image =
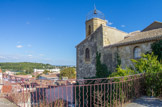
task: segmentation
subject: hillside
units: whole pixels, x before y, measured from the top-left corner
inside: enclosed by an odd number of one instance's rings
[[[31,73],[33,72],[33,69],[52,69],[57,67],[58,68],[62,69],[66,67],[67,66],[55,66],[48,64],[38,63],[24,62],[20,62],[18,63],[0,63],[0,68],[4,70],[19,71],[25,71]]]

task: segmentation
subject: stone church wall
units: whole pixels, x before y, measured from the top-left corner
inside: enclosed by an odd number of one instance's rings
[[[154,42],[148,42],[144,43],[141,43],[130,45],[115,47],[105,47],[104,50],[103,55],[102,62],[107,65],[108,69],[112,72],[114,72],[116,70],[117,64],[117,56],[116,58],[117,52],[120,57],[121,59],[121,67],[124,68],[132,66],[133,68],[133,62],[132,64],[131,59],[135,58],[134,57],[134,53],[133,55],[134,48],[138,46],[141,50],[141,53],[145,53],[151,50],[151,44]]]
[[[141,53],[145,53],[149,51],[151,51],[151,44],[154,42],[148,42],[144,43],[141,43],[135,44],[124,46],[122,46],[118,47],[118,52],[120,56],[121,60],[121,64],[122,68],[128,67],[131,66],[133,67],[133,62],[132,64],[131,59],[135,58],[134,57],[134,48],[138,46],[141,50]]]
[[[129,33],[126,33],[124,32],[111,27],[105,26],[103,26],[103,46],[108,46],[108,45],[116,43],[124,39],[124,37]]]
[[[94,77],[96,73],[96,66],[95,68],[96,60],[96,52],[99,51],[99,53],[102,49],[102,26],[100,26],[97,30],[88,37],[78,45],[77,44],[76,50],[77,48],[77,79],[82,79],[86,77]],[[86,61],[85,58],[85,49],[88,48],[90,49],[90,61]]]
[[[106,49],[105,47],[102,55],[102,60],[101,61],[104,65],[105,63],[107,67],[110,72],[114,72],[114,71],[116,67],[117,62],[116,61],[116,55],[117,49],[115,46],[114,48],[110,47],[106,47]]]

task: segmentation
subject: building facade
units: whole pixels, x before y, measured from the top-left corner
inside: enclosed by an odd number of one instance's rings
[[[56,69],[34,69],[34,73],[39,73],[39,74],[44,72],[46,70],[51,72],[60,73],[60,69],[58,68],[54,68]]]
[[[162,23],[156,21],[154,22],[143,30],[130,33],[125,32],[109,26],[107,26],[107,22],[104,17],[103,13],[95,9],[93,11],[88,14],[86,21],[86,38],[80,43],[76,46],[77,54],[77,79],[81,79],[89,77],[94,77],[96,73],[96,66],[95,68],[96,62],[96,54],[97,52],[101,53],[101,61],[102,63],[107,65],[108,69],[112,72],[114,72],[116,68],[117,64],[117,55],[120,56],[121,60],[121,64],[122,68],[128,67],[133,65],[131,61],[131,59],[138,59],[142,53],[147,53],[145,52],[151,51],[151,44],[154,42],[162,39]]]

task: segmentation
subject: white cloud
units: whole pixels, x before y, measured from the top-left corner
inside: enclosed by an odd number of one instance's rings
[[[28,25],[31,23],[28,21],[25,23]]]
[[[125,27],[125,25],[121,25],[121,27]]]
[[[22,48],[24,46],[20,45],[15,46],[18,48]]]
[[[108,22],[107,25],[112,25],[113,23],[112,22]]]

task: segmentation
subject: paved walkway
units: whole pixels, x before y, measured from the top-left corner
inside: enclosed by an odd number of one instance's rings
[[[15,106],[17,105],[10,102],[10,101],[5,98],[0,98],[0,107],[17,107],[19,106]]]
[[[161,100],[157,98],[145,97],[146,96],[139,98],[132,102],[125,105],[124,107],[162,107],[162,98]]]

